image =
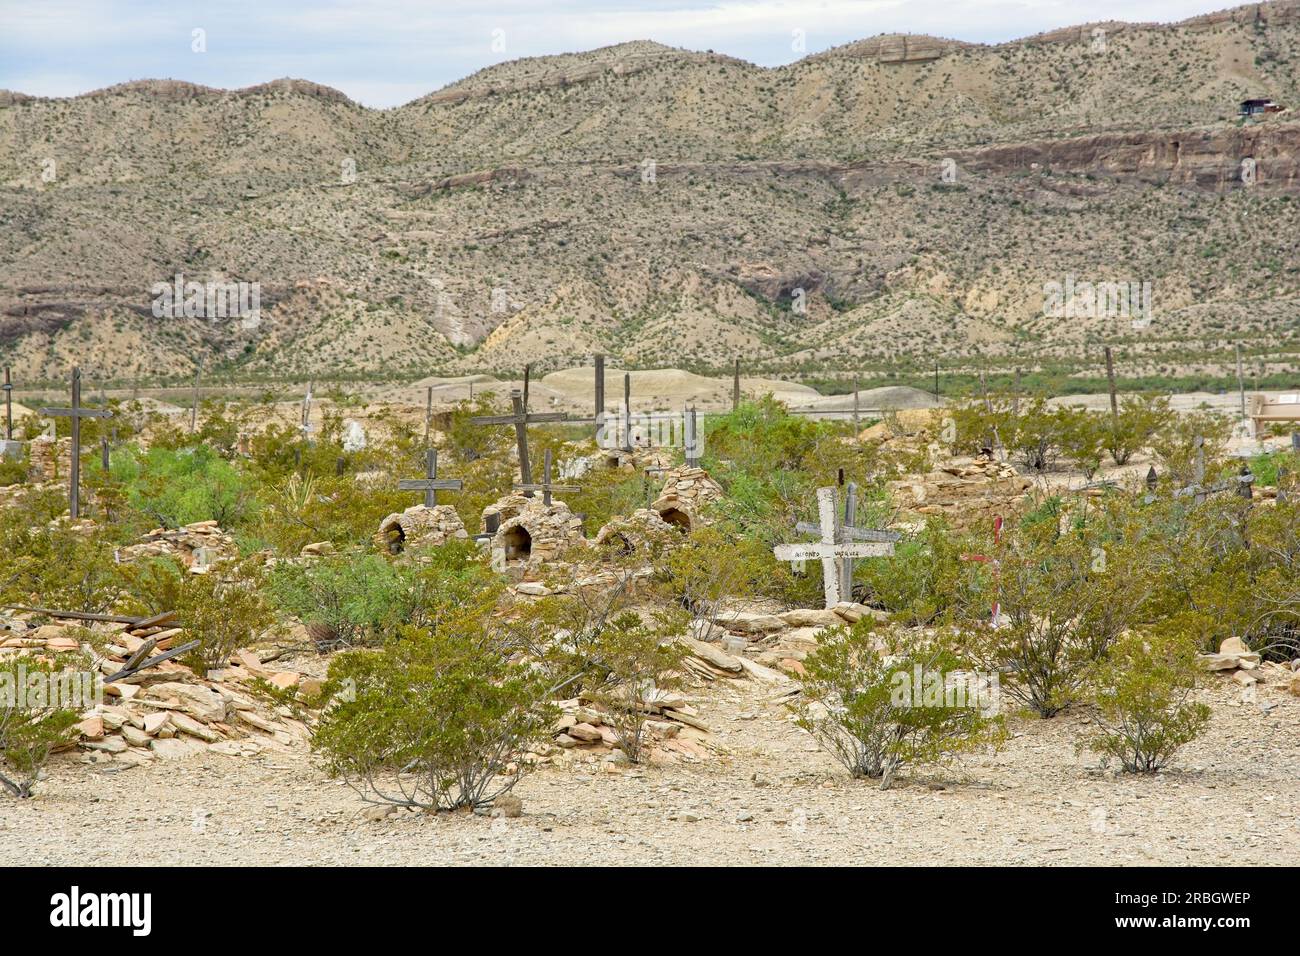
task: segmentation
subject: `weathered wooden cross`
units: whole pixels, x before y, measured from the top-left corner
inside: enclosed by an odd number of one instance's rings
[[[841,520],[837,509],[837,489],[833,487],[817,488],[817,496],[819,520],[817,524],[798,522],[796,531],[819,534],[821,541],[809,544],[802,543],[777,545],[774,550],[777,560],[797,562],[820,559],[823,566],[823,578],[826,608],[831,608],[842,600],[852,600],[851,585],[854,561],[859,558],[888,556],[894,554],[894,543],[901,537],[897,532],[875,529],[859,529]],[[856,504],[856,486],[850,484],[847,491]]]
[[[81,370],[75,366],[72,371],[72,381],[71,388],[72,402],[70,408],[40,408],[38,414],[45,417],[67,417],[71,419],[72,446],[71,450],[70,503],[69,514],[74,519],[80,516],[79,486],[81,441],[80,424],[82,418],[108,418],[112,416],[111,410],[106,409],[86,408],[81,405]]]
[[[683,441],[685,462],[688,467],[699,467],[702,456],[702,443],[699,438],[696,407],[692,406],[683,410]]]
[[[10,368],[6,366],[3,373],[3,390],[5,394],[5,441],[13,441],[12,408],[12,395],[13,386],[11,378]]]
[[[513,413],[509,415],[491,416],[477,416],[470,419],[471,424],[485,426],[512,424],[515,428],[520,467],[521,485],[532,485],[532,477],[528,451],[527,434],[527,424],[566,421],[568,416],[561,412],[528,414],[521,391],[512,389],[511,398]],[[532,497],[532,491],[524,491],[525,496]]]
[[[600,433],[603,426],[605,412],[604,403],[605,399],[604,382],[604,355],[599,353],[594,356],[595,368],[594,391],[594,412],[596,435],[597,441],[601,437]]]
[[[402,491],[424,491],[424,507],[429,508],[437,507],[437,490],[462,490],[463,482],[458,479],[437,479],[437,463],[438,453],[436,449],[427,449],[426,454],[426,477],[422,479],[399,479],[398,488]]]
[[[582,490],[579,486],[552,484],[552,452],[548,447],[544,455],[544,481],[540,484],[534,484],[530,482],[520,482],[513,485],[514,489],[529,495],[534,492],[542,491],[544,505],[550,506],[552,492],[569,493],[576,493]]]
[[[0,458],[22,459],[22,444],[13,440],[12,401],[11,395],[13,388],[9,367],[5,367],[3,375],[3,388],[5,399],[5,423],[4,438],[0,440]]]

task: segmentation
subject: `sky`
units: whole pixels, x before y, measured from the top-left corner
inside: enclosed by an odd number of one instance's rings
[[[834,46],[882,33],[924,33],[975,42],[1000,42],[1060,27],[1104,20],[1171,22],[1233,5],[1227,0],[783,0],[408,0],[0,0],[0,88],[42,96],[70,96],[129,80],[168,78],[233,89],[288,76],[333,86],[367,107],[389,107],[403,104],[490,65],[522,57],[579,51],[646,38],[676,47],[725,53],[765,66],[781,65]]]

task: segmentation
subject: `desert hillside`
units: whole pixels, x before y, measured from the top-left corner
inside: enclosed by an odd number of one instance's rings
[[[135,81],[67,100],[0,92],[0,354],[23,383],[60,380],[74,360],[99,382],[188,377],[200,359],[208,372],[252,382],[318,376],[394,379],[565,369],[602,350],[623,367],[714,371],[742,356],[749,374],[795,377],[839,371],[878,376],[892,370],[1011,365],[1094,374],[1103,341],[1120,346],[1122,376],[1204,371],[1244,338],[1254,373],[1292,372],[1300,263],[1300,2],[1249,5],[1171,25],[1089,24],[991,47],[917,35],[872,37],[769,70],[726,56],[641,43],[496,65],[394,110],[367,110],[337,91],[298,79],[227,92],[170,80]],[[177,275],[196,282],[246,281],[260,286],[261,321],[154,316],[152,287]],[[1151,320],[1044,314],[1044,284],[1072,281],[1147,283]],[[1244,121],[1237,111],[1244,98],[1271,98],[1285,110]]]

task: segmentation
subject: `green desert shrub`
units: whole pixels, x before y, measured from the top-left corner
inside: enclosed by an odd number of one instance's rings
[[[299,618],[307,627],[320,651],[375,643],[381,639],[386,624],[395,620],[395,615],[400,613],[404,587],[400,572],[384,557],[374,554],[323,556],[305,563],[282,563],[275,568],[269,579],[269,593],[274,603],[283,611]]]
[[[186,641],[198,640],[199,646],[181,659],[201,674],[227,665],[235,652],[274,632],[277,622],[273,608],[264,596],[267,586],[265,569],[253,558],[237,562],[217,564],[206,574],[192,574],[172,559],[157,559],[135,566],[127,566],[119,570],[127,596],[119,606],[125,613],[148,616],[173,610],[184,629]]]
[[[64,700],[55,700],[56,694],[50,692],[51,685],[61,679],[64,666],[55,661],[23,657],[21,671],[14,660],[6,661],[0,672],[0,787],[16,798],[30,798],[40,772],[53,750],[75,740],[74,726],[78,720],[78,710],[64,706]],[[33,685],[42,689],[38,697]],[[27,686],[20,690],[20,681]]]
[[[888,788],[898,771],[907,764],[936,761],[955,752],[1000,740],[1001,730],[996,683],[980,680],[965,668],[957,656],[941,644],[926,646],[914,631],[878,632],[868,618],[848,627],[830,628],[821,635],[819,647],[804,660],[803,698],[798,710],[797,721],[856,778],[880,779],[882,788]]]
[[[480,617],[468,613],[435,629],[405,627],[380,649],[347,650],[332,659],[325,693],[332,699],[312,738],[331,773],[342,777],[368,801],[439,810],[470,809],[488,805],[511,789],[531,765],[526,752],[545,739],[556,714],[548,703],[548,684],[538,671],[511,658]]]
[[[1210,707],[1190,699],[1199,679],[1195,643],[1179,635],[1145,636],[1133,632],[1117,642],[1094,676],[1098,731],[1086,744],[1106,761],[1114,759],[1125,772],[1152,773],[1164,767],[1180,748],[1200,735],[1210,719]]]
[[[174,528],[198,521],[215,520],[223,529],[233,529],[250,517],[256,507],[250,486],[234,465],[224,459],[213,449],[204,445],[177,449],[154,447],[146,451],[130,446],[115,451],[110,462],[111,478],[124,488],[126,499],[132,507],[164,527]]]
[[[1010,674],[1002,693],[1048,718],[1078,699],[1092,670],[1124,631],[1136,622],[1152,584],[1144,566],[1134,562],[1134,548],[1102,537],[1100,528],[1058,537],[1054,523],[1020,528],[991,553],[997,563],[996,595],[1001,608],[996,626],[987,617],[987,605],[981,600],[965,609],[966,620],[982,622],[971,626],[966,645],[971,658],[985,671]]]
[[[639,763],[643,756],[646,724],[656,700],[664,693],[679,687],[682,681],[680,670],[685,648],[674,639],[681,623],[672,615],[661,615],[647,622],[635,613],[625,612],[615,617],[601,632],[594,652],[603,678],[588,696],[605,707],[608,715],[606,719],[615,734],[617,745],[632,763]]]

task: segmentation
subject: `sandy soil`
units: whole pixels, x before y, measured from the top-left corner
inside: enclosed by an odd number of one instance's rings
[[[770,690],[751,682],[723,682],[700,694],[699,707],[728,754],[706,762],[617,771],[595,763],[583,770],[541,770],[519,785],[525,813],[517,820],[401,811],[379,822],[364,818],[365,806],[349,788],[326,777],[306,752],[233,759],[214,754],[115,773],[81,765],[75,755],[58,758],[34,801],[0,800],[0,864],[610,864],[1047,864],[1194,864],[1293,865],[1300,856],[1300,701],[1275,686],[1260,692],[1259,703],[1245,703],[1222,681],[1205,693],[1216,711],[1211,727],[1167,771],[1152,777],[1119,776],[1099,768],[1095,756],[1075,753],[1073,741],[1088,730],[1085,714],[1013,721],[1014,736],[999,753],[969,755],[952,768],[922,768],[884,793],[868,782],[853,782],[790,721],[785,708],[769,700]]]

